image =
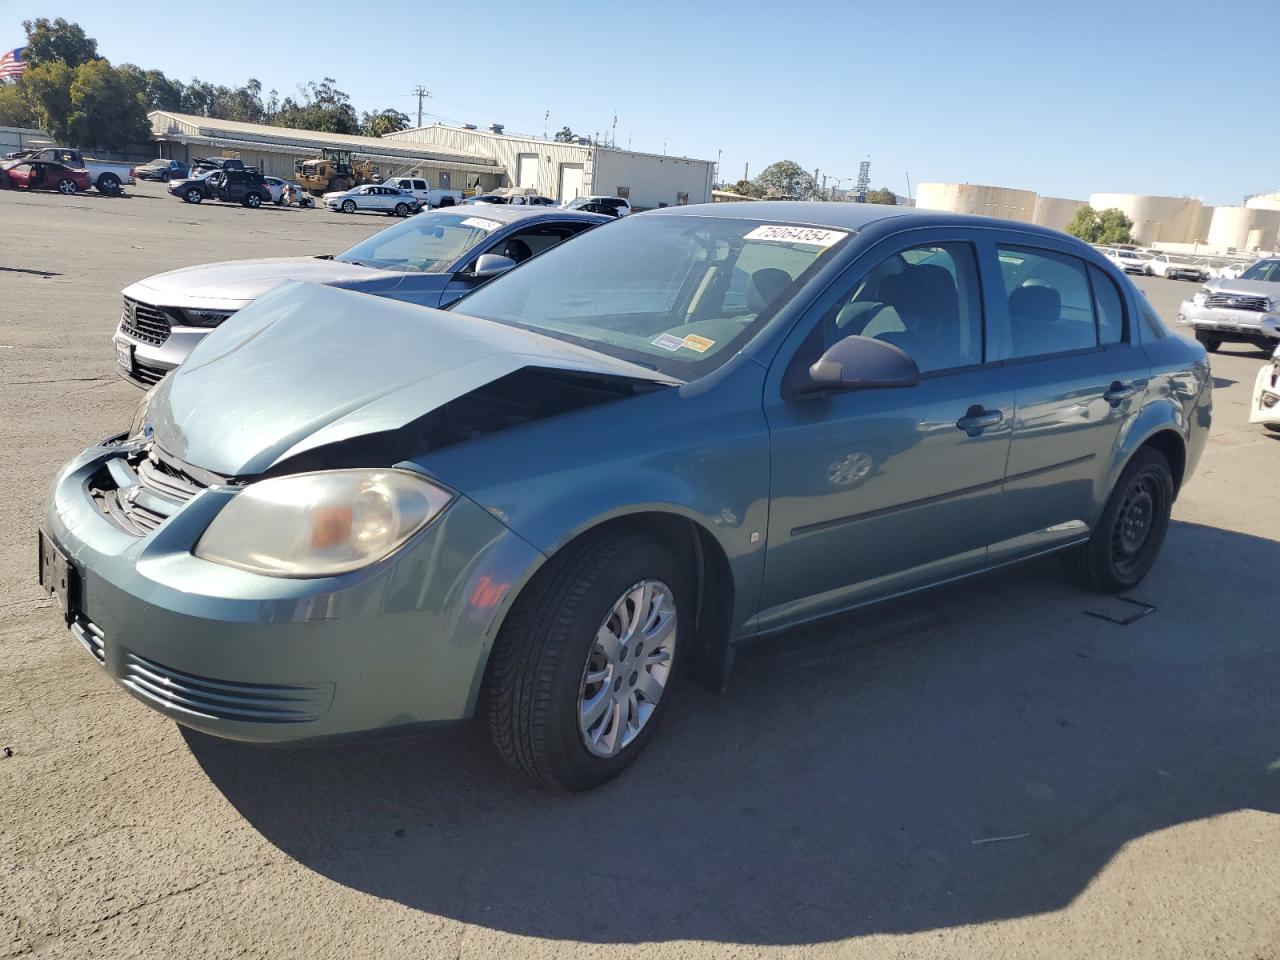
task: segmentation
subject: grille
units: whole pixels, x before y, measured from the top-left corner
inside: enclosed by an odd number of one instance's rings
[[[105,662],[105,638],[101,629],[82,615],[78,615],[71,623],[70,628],[72,633],[101,665]]]
[[[1267,312],[1269,304],[1267,297],[1215,294],[1211,294],[1206,300],[1206,306],[1211,307],[1227,308],[1261,312]]]
[[[131,377],[140,383],[151,386],[159,382],[169,371],[161,368],[143,364],[135,359]]]
[[[202,490],[225,482],[225,478],[184,464],[160,450],[154,443],[108,461],[89,481],[89,493],[104,515],[126,532],[140,537],[150,533]]]
[[[125,296],[121,331],[140,341],[154,345],[162,345],[168,338],[171,331],[171,322],[167,313],[159,308]]]
[[[277,685],[240,683],[198,676],[179,671],[133,653],[125,655],[121,682],[139,697],[163,708],[219,720],[277,723],[296,723],[316,720],[328,709],[333,697],[333,685]]]

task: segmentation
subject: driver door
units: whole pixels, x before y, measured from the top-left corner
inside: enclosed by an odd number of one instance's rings
[[[770,371],[764,407],[771,435],[771,506],[758,629],[767,630],[982,569],[1000,503],[1014,417],[1014,392],[991,387],[976,242],[957,231],[911,231],[911,241],[889,239],[863,257],[817,303],[792,337],[791,355],[785,345]],[[782,384],[790,366],[811,364],[830,344],[853,334],[888,341],[911,355],[922,372],[917,386],[856,390],[813,396],[786,396]]]

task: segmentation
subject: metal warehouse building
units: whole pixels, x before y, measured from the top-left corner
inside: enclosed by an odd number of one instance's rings
[[[542,195],[565,201],[584,194],[624,197],[637,209],[710,202],[715,170],[714,161],[638,152],[587,143],[564,143],[540,138],[505,134],[501,125],[495,124],[486,130],[437,124],[386,135],[385,141],[464,153],[474,158],[490,158],[508,173],[504,186],[531,188]]]
[[[429,179],[433,187],[462,190],[478,182],[485,190],[502,186],[505,172],[493,158],[417,142],[397,142],[381,138],[338,134],[208,118],[166,111],[152,111],[149,115],[155,139],[159,142],[161,155],[185,162],[200,156],[238,157],[248,166],[257,166],[264,174],[281,177],[293,177],[295,160],[320,157],[322,148],[350,150],[357,161],[372,160],[383,176],[419,175]]]

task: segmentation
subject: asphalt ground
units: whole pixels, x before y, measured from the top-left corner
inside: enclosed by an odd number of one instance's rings
[[[1214,357],[1215,412],[1211,443],[1177,503],[1162,560],[1133,596],[1157,609],[1128,627],[1087,614],[1114,608],[1069,584],[1049,560],[776,638],[743,651],[727,695],[680,686],[663,729],[627,776],[586,796],[539,791],[503,769],[478,730],[463,728],[390,743],[297,750],[248,748],[184,731],[118,690],[70,635],[35,583],[35,533],[52,475],[72,453],[127,424],[141,392],[114,376],[111,336],[128,282],[176,266],[239,257],[336,252],[390,222],[373,216],[183,204],[147,183],[121,199],[0,193],[0,764],[0,957],[1020,957],[1280,958],[1280,511],[1275,497],[1280,440],[1246,424],[1248,397],[1262,354],[1235,346]],[[1193,284],[1139,278],[1155,307],[1169,320]]]

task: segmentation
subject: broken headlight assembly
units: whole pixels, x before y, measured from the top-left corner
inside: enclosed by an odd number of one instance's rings
[[[443,511],[454,494],[413,472],[391,469],[381,470],[357,469],[307,473],[261,480],[244,486],[215,517],[194,547],[196,557],[270,576],[302,578],[331,576],[362,568],[389,556]]]

